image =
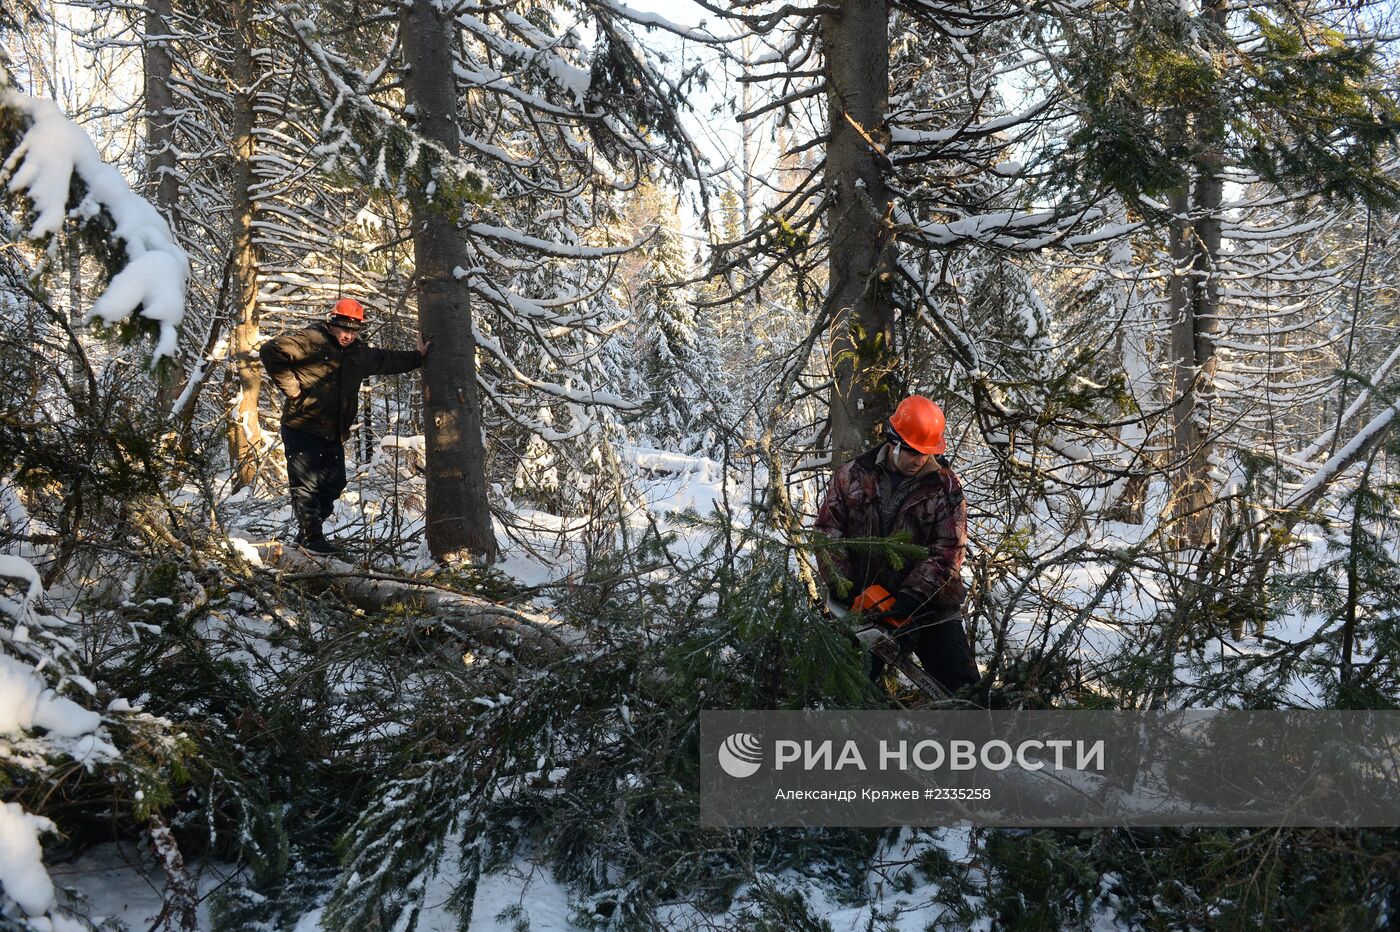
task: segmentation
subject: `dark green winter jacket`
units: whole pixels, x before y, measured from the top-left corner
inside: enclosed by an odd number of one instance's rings
[[[260,355],[268,374],[285,396],[281,418],[282,425],[333,441],[345,442],[356,419],[360,384],[367,376],[403,373],[421,367],[423,360],[417,350],[397,351],[369,346],[358,339],[347,347],[341,347],[325,323],[318,323],[302,330],[281,336],[262,345]]]

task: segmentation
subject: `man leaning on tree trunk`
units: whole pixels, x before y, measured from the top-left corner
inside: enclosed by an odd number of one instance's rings
[[[264,343],[259,354],[270,377],[284,395],[280,426],[286,454],[292,508],[298,528],[295,544],[318,557],[337,554],[336,544],[324,537],[323,524],[346,485],[344,445],[356,418],[360,385],[367,376],[404,373],[422,367],[430,346],[419,334],[415,350],[398,351],[369,346],[358,337],[364,326],[364,308],[357,300],[343,297],[336,303],[328,319]]]

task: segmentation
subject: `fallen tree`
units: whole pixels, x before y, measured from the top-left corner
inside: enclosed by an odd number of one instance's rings
[[[275,541],[254,545],[263,562],[282,571],[281,579],[334,590],[349,603],[367,611],[382,612],[403,606],[432,617],[433,623],[456,632],[465,638],[490,642],[503,641],[543,662],[556,659],[576,649],[584,640],[583,632],[537,609],[505,605],[479,596],[464,593],[427,581],[358,567],[337,559],[311,557],[296,548]]]

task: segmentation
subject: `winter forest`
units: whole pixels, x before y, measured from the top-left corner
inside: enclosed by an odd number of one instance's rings
[[[0,39],[0,928],[31,930],[770,930],[1387,928],[1400,908],[1400,831],[1389,829],[704,828],[699,824],[698,719],[705,709],[1395,709],[1400,695],[1400,27],[1390,3],[1370,0],[283,0],[4,0]],[[937,402],[967,506],[963,620],[981,680],[935,702],[892,673],[872,683],[864,654],[829,609],[832,540],[812,530],[834,469],[882,443],[895,406],[912,394]],[[334,554],[307,553],[290,496],[282,385],[264,365],[267,345],[324,323],[343,297],[363,305],[362,341],[422,367],[367,379],[340,399],[347,485],[324,521]],[[927,552],[897,534],[867,545],[916,562]]]

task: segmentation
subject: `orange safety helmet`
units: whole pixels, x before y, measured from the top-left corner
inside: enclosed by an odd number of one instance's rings
[[[335,304],[332,311],[333,322],[340,323],[336,318],[343,319],[344,325],[352,329],[358,329],[364,325],[364,309],[362,304],[353,298],[341,298]]]
[[[945,417],[939,406],[925,397],[915,395],[905,398],[898,406],[889,420],[889,429],[901,443],[922,454],[940,455],[946,452]]]

